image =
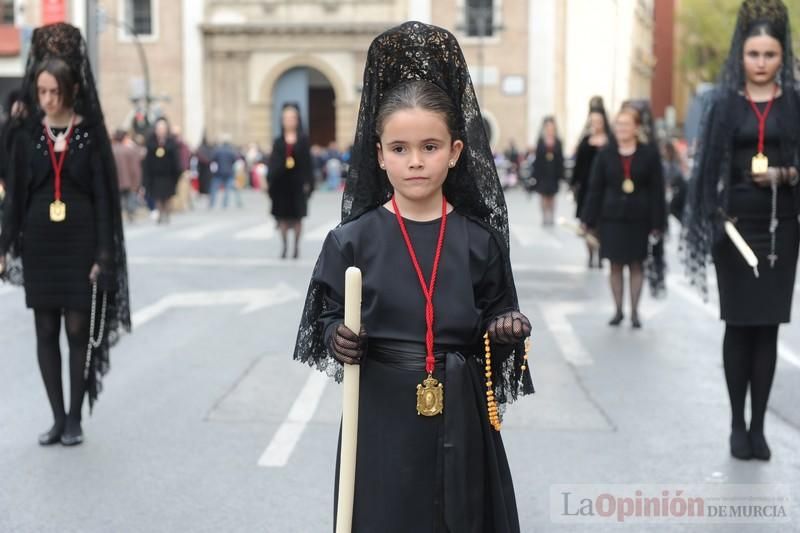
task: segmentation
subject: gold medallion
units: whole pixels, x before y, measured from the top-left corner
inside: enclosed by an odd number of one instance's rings
[[[752,158],[751,166],[751,170],[752,174],[757,175],[764,174],[768,172],[769,162],[768,158],[763,153],[759,153]]]
[[[161,158],[163,158],[165,155],[165,149],[162,147],[158,147],[155,152],[156,157]]]
[[[286,157],[285,166],[288,169],[293,169],[295,166],[295,159],[291,156]]]
[[[554,159],[554,155],[552,152],[548,152],[547,151],[546,156],[547,161],[551,161]]]
[[[65,220],[66,216],[66,206],[61,200],[56,200],[50,204],[50,220],[53,222],[61,222]]]
[[[418,415],[427,416],[435,416],[443,413],[443,385],[430,374],[421,384],[417,386],[417,409]]]
[[[634,183],[632,179],[628,178],[624,178],[622,185],[622,189],[624,193],[629,194],[633,193],[635,189]]]

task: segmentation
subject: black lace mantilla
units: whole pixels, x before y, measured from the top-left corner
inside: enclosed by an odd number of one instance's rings
[[[437,84],[449,95],[460,112],[459,121],[460,137],[464,143],[464,149],[456,167],[450,170],[444,186],[444,193],[455,209],[479,223],[491,233],[501,246],[509,289],[514,296],[514,305],[518,306],[509,255],[509,241],[507,208],[475,93],[463,54],[455,37],[445,29],[411,20],[376,37],[369,48],[364,74],[362,94],[353,149],[353,154],[342,202],[342,224],[346,223],[390,200],[392,189],[386,175],[379,167],[375,147],[378,140],[376,129],[376,114],[385,92],[399,83],[409,80],[425,80]],[[324,288],[312,280],[301,319],[294,355],[295,359],[313,366],[340,381],[343,374],[342,366],[328,353],[323,341],[323,333],[317,319],[325,311]],[[521,394],[533,393],[533,387],[530,371],[521,372],[525,346],[521,342],[505,360],[496,357],[493,380],[497,402],[502,404],[512,402]]]
[[[127,265],[116,169],[96,86],[87,54],[86,44],[77,28],[63,22],[38,28],[34,31],[21,92],[23,112],[13,117],[7,146],[2,148],[11,155],[6,205],[0,237],[0,253],[7,253],[9,267],[4,275],[4,281],[19,285],[23,284],[24,274],[19,256],[24,208],[26,203],[24,186],[19,190],[11,184],[24,183],[25,177],[15,178],[25,168],[31,143],[27,141],[31,132],[40,128],[43,114],[38,106],[35,75],[40,62],[49,58],[60,58],[68,64],[78,79],[78,91],[74,106],[75,113],[83,118],[84,129],[94,128],[96,142],[94,150],[98,150],[103,167],[111,212],[113,244],[112,256],[104,260],[101,286],[109,286],[104,342],[92,352],[91,367],[87,388],[91,410],[102,388],[102,378],[110,369],[109,348],[115,344],[123,333],[131,330],[130,308]],[[97,309],[99,314],[101,305],[98,300]]]
[[[689,282],[699,290],[704,300],[708,300],[707,266],[711,261],[712,246],[724,235],[723,225],[728,209],[733,141],[736,125],[730,123],[730,109],[746,84],[742,57],[746,35],[755,24],[767,22],[780,34],[783,48],[783,65],[776,79],[786,100],[787,116],[780,118],[787,127],[781,144],[785,161],[795,161],[795,167],[800,168],[797,147],[800,140],[800,98],[794,71],[795,64],[792,39],[787,9],[782,0],[745,0],[740,9],[727,60],[714,89],[705,95],[699,133],[694,152],[694,160],[684,214],[679,250]],[[800,207],[800,194],[795,190],[795,202]]]

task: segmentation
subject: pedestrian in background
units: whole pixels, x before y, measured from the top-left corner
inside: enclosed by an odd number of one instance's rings
[[[746,0],[740,8],[729,54],[704,120],[691,181],[682,239],[688,270],[693,283],[707,293],[705,274],[707,260],[712,256],[717,276],[721,319],[726,323],[722,349],[724,369],[731,406],[730,454],[735,458],[769,460],[772,455],[764,434],[765,415],[776,366],[779,324],[790,322],[799,246],[800,182],[797,165],[800,160],[800,96],[796,88],[795,68],[788,11],[781,0]],[[730,222],[758,260],[757,276],[724,229],[725,222]],[[750,389],[751,411],[749,430],[745,418],[745,400]]]
[[[574,156],[575,162],[570,185],[573,192],[576,204],[576,217],[580,218],[589,186],[589,181],[594,160],[597,153],[608,144],[612,137],[611,131],[602,98],[597,96],[590,99],[589,114],[585,131]],[[603,268],[599,252],[587,242],[588,262],[588,268]]]
[[[179,146],[171,135],[169,124],[166,118],[162,117],[155,122],[153,131],[146,143],[146,153],[143,163],[143,174],[147,194],[153,199],[158,213],[157,224],[169,224],[170,216],[170,200],[175,194],[178,180],[182,172],[180,159],[181,155]]]
[[[101,379],[109,369],[109,345],[124,330],[131,331],[127,271],[118,182],[111,147],[88,58],[82,52],[87,48],[77,28],[60,22],[34,30],[21,95],[27,113],[14,117],[10,134],[12,145],[8,182],[8,200],[0,235],[0,271],[5,270],[7,255],[22,256],[26,305],[34,311],[38,361],[54,420],[52,427],[38,438],[41,445],[77,445],[83,441],[82,406],[86,394],[92,407],[101,389]],[[70,404],[67,412],[63,395],[60,335],[63,316],[69,349]]]
[[[541,197],[542,221],[543,226],[547,227],[554,225],[555,197],[559,189],[560,183],[564,178],[564,161],[561,141],[558,137],[555,119],[547,116],[543,121],[539,137],[534,165],[534,176],[536,180],[536,190]]]
[[[120,129],[115,131],[112,140],[112,147],[119,184],[121,199],[121,204],[129,222],[134,222],[136,211],[139,205],[139,197],[141,186],[141,175],[142,171],[141,162],[145,152],[131,140],[129,133]]]
[[[524,340],[530,333],[530,323],[519,311],[509,257],[506,204],[467,66],[455,37],[444,29],[410,21],[375,38],[368,52],[351,169],[342,201],[342,224],[328,235],[314,271],[295,350],[294,358],[341,376],[343,364],[361,364],[361,375],[353,531],[392,533],[445,531],[519,533],[520,525],[510,469],[503,446],[497,404],[534,391],[525,360]],[[354,264],[363,270],[363,332],[352,332],[342,323],[345,269]],[[431,401],[443,385],[443,396]]]
[[[236,186],[235,164],[242,159],[231,143],[231,135],[225,132],[221,136],[221,143],[212,150],[211,155],[211,161],[212,177],[210,190],[209,209],[213,208],[220,188],[224,188],[224,194],[222,204],[222,208],[227,208],[229,194],[233,194],[237,205],[240,209],[243,205],[240,190]]]
[[[581,215],[583,229],[599,235],[601,246],[600,255],[611,262],[610,284],[616,310],[608,325],[617,326],[623,321],[624,267],[628,267],[632,327],[639,329],[641,325],[638,309],[644,278],[643,264],[648,255],[649,236],[660,237],[665,224],[666,210],[662,169],[657,148],[649,144],[639,142],[640,114],[634,107],[624,106],[616,116],[614,135],[616,140],[599,151],[594,162],[587,195]]]
[[[302,230],[302,220],[307,214],[307,203],[314,186],[314,175],[309,140],[302,130],[299,107],[294,103],[287,103],[282,107],[281,122],[281,135],[275,139],[268,165],[268,193],[272,203],[271,214],[276,218],[282,241],[281,259],[286,259],[288,251],[288,234],[291,229],[294,233],[293,259],[299,258],[299,246]]]

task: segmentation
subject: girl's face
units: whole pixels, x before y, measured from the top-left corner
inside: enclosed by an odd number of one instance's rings
[[[378,163],[385,169],[396,194],[411,202],[425,200],[440,192],[449,170],[451,162],[455,165],[463,148],[462,140],[453,141],[444,118],[441,114],[418,108],[398,110],[390,115],[385,121],[380,141],[377,146]]]
[[[590,129],[592,133],[597,134],[603,133],[605,128],[604,122],[602,114],[593,111],[590,115],[589,123],[590,121]]]
[[[618,114],[615,121],[615,134],[619,142],[629,142],[635,139],[638,133],[638,127],[630,113],[624,112]]]
[[[297,131],[299,124],[299,117],[297,112],[293,107],[288,107],[282,111],[282,124],[284,130],[293,131]]]
[[[48,72],[42,71],[38,77],[36,82],[38,99],[39,105],[48,117],[58,116],[64,111],[63,102],[63,97],[56,78]]]
[[[544,135],[549,139],[554,139],[556,135],[556,131],[555,124],[551,121],[549,121],[545,123],[544,128]]]
[[[751,82],[759,85],[773,82],[776,77],[778,72],[782,65],[783,55],[781,44],[777,39],[767,35],[757,35],[748,38],[744,43],[743,58],[744,68],[747,79]]]

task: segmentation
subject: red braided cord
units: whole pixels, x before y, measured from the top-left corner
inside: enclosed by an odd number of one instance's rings
[[[443,196],[442,209],[442,215],[438,239],[431,276],[430,284],[426,283],[407,230],[394,196],[391,199],[393,208],[411,259],[419,280],[426,302],[425,314],[426,322],[426,370],[429,374],[433,373],[435,363],[434,350],[434,312],[433,297],[446,227],[447,201]]]

